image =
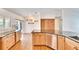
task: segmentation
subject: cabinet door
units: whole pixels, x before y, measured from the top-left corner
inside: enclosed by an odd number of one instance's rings
[[[39,36],[40,44],[41,45],[46,45],[46,34],[44,33],[40,33],[40,38]]]
[[[54,26],[54,22],[55,24],[54,19],[42,19],[41,22],[41,28],[42,32],[54,33],[54,28],[55,30]]]
[[[50,33],[54,33],[55,26],[54,22],[55,24],[54,19],[49,19],[48,22],[47,26],[48,25],[47,29],[48,27],[48,32]]]
[[[77,46],[75,44],[75,42],[74,42],[70,39],[69,38],[65,38],[65,50],[77,50]]]
[[[21,32],[16,32],[16,44],[19,40],[20,41],[21,36]]]
[[[40,45],[40,38],[39,40],[40,35],[38,33],[34,33],[33,35],[32,33],[32,44],[35,45]]]
[[[8,47],[6,47],[7,43],[6,40],[8,40],[8,39],[7,35],[6,37],[3,37],[2,40],[2,50],[8,50]]]
[[[52,43],[51,41],[52,45],[51,47],[56,50],[57,50],[57,35],[52,35]]]
[[[64,41],[65,43],[64,38],[63,36],[58,36],[58,50],[64,50]]]
[[[0,38],[0,50],[2,50],[2,38]]]
[[[46,34],[42,33],[34,33],[33,36],[32,42],[33,40],[33,45],[45,45],[46,43],[46,38],[45,40],[46,35],[45,37]]]
[[[41,22],[41,32],[45,32],[45,20],[42,19]]]
[[[7,37],[10,39],[6,40],[7,43],[6,46],[8,49],[12,47],[15,43],[15,37],[13,33],[12,35],[9,36],[11,37]]]
[[[52,43],[52,35],[50,34],[46,34],[46,45],[50,47],[51,47]]]

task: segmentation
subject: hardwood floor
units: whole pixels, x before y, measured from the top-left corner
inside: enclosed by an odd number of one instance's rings
[[[32,50],[32,35],[30,34],[22,34],[22,36],[21,40],[14,45],[10,50]]]
[[[49,47],[45,45],[34,45],[33,48],[33,50],[54,50],[54,49]]]

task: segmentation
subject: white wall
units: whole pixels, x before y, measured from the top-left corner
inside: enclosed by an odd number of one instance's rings
[[[28,22],[26,21],[22,21],[22,33],[31,33],[33,30],[33,24],[28,24]]]
[[[74,32],[79,33],[79,9],[63,9],[63,30],[66,31],[70,31]]]

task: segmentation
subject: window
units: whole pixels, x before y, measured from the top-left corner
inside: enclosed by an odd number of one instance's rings
[[[4,17],[0,17],[0,27],[10,27],[10,22],[11,24],[10,19],[9,17],[2,18]]]
[[[0,27],[3,27],[4,25],[4,21],[3,17],[0,17]]]
[[[9,17],[5,17],[5,27],[10,27],[10,18]]]

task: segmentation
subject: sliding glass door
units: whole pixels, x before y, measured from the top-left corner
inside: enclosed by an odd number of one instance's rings
[[[21,21],[20,20],[16,20],[16,31],[21,31],[22,27]]]

